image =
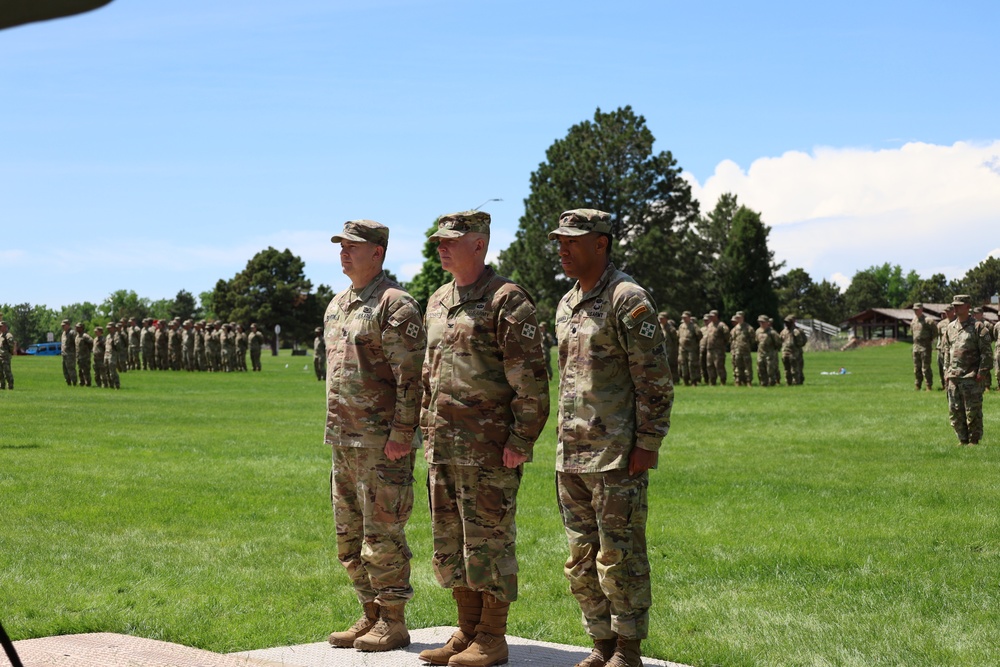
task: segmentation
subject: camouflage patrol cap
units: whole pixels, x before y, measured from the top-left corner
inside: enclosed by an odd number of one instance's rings
[[[548,234],[549,240],[554,240],[558,236],[581,236],[591,232],[611,234],[611,217],[609,213],[593,209],[575,209],[563,212],[560,216],[558,228]]]
[[[744,312],[742,311],[737,311],[734,315],[733,317],[745,317]]]
[[[951,305],[955,306],[960,305],[972,305],[972,296],[964,294],[958,294],[960,295],[955,295],[951,304]]]
[[[106,326],[110,329],[113,328],[117,327],[117,323],[113,321],[109,321]]]
[[[769,322],[770,318],[766,315],[760,315],[758,318],[758,322]]]
[[[437,231],[430,235],[429,239],[452,238],[459,238],[470,232],[483,234],[489,236],[491,219],[488,213],[481,211],[466,211],[455,213],[445,214],[439,218]]]
[[[787,322],[794,322],[796,318],[794,314],[789,314],[784,317],[784,321]]]
[[[82,329],[84,328],[84,326],[82,322],[77,322],[73,328]]]
[[[98,325],[94,327],[95,332],[99,332],[103,333],[104,332],[104,328],[102,326]]]
[[[711,314],[709,313],[705,313],[703,316],[703,320],[707,320],[711,319]]]
[[[194,322],[192,319],[187,319],[182,323],[185,325],[192,325],[193,327]]]
[[[980,314],[978,313],[983,313],[983,308],[980,306],[976,306],[973,310],[972,312],[975,313]]]
[[[334,243],[339,243],[345,240],[361,243],[369,242],[386,248],[389,235],[389,228],[373,220],[360,219],[345,222],[343,231],[339,234],[334,235],[330,241]]]
[[[922,303],[916,302],[918,303],[914,303],[912,307],[914,310],[918,309],[922,309],[923,307]]]
[[[692,316],[690,311],[685,310],[685,311],[682,312],[682,317],[690,317]]]
[[[61,323],[61,325],[70,325],[71,323],[69,319],[63,319]]]
[[[658,318],[666,318],[669,316],[668,315],[667,311],[660,311],[657,315]]]
[[[717,310],[714,309],[709,311],[709,314],[713,316],[718,316],[719,314]]]

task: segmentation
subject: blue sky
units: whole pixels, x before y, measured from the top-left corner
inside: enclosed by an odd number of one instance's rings
[[[271,245],[303,256],[312,283],[346,286],[330,236],[346,219],[375,218],[392,228],[387,266],[405,280],[419,267],[423,233],[437,215],[491,201],[494,252],[505,248],[515,233],[532,173],[550,144],[595,111],[629,104],[646,119],[660,150],[671,150],[707,210],[722,191],[733,191],[772,225],[772,247],[789,267],[804,266],[815,279],[845,280],[859,270],[886,260],[920,272],[957,277],[992,253],[1000,255],[1000,107],[996,47],[1000,8],[996,3],[765,3],[588,2],[324,1],[115,0],[105,8],[81,16],[0,31],[0,302],[59,305],[102,300],[118,288],[152,299],[171,298],[182,288],[196,295],[240,270],[254,253]]]

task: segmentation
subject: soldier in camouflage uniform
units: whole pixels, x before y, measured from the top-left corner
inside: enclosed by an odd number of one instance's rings
[[[156,367],[159,370],[169,370],[169,334],[167,330],[167,321],[162,319],[157,322],[154,338]],[[109,337],[111,332],[108,332]]]
[[[972,313],[973,317],[976,321],[976,326],[982,331],[989,335],[992,342],[993,334],[992,328],[985,320],[984,312],[982,307],[978,306],[972,309]],[[988,391],[992,384],[992,366],[984,373],[983,385],[985,390]],[[991,358],[992,356],[992,343],[991,344]]]
[[[771,386],[776,383],[774,379],[778,374],[777,367],[777,351],[776,346],[780,344],[780,339],[776,341],[769,316],[761,315],[758,319],[759,326],[755,333],[757,344],[757,363],[758,381],[761,386]]]
[[[564,212],[549,238],[558,240],[561,263],[567,276],[578,282],[560,301],[556,313],[560,376],[558,446],[556,457],[557,492],[570,552],[564,569],[572,592],[581,607],[585,629],[594,642],[593,652],[576,667],[639,667],[641,641],[647,637],[651,602],[650,567],[646,550],[646,533],[648,470],[655,467],[661,443],[669,428],[673,389],[662,332],[655,319],[655,307],[648,293],[610,262],[611,227],[609,214],[589,208]]]
[[[118,370],[118,363],[119,349],[122,347],[120,334],[116,333],[117,322],[111,321],[107,325],[107,333],[105,341],[105,387],[109,388],[120,389],[120,378]]]
[[[171,370],[177,371],[182,369],[183,353],[183,334],[179,320],[175,319],[169,323],[168,331],[169,361]]]
[[[248,337],[240,323],[235,326],[235,362],[237,371],[246,372],[247,368],[246,358],[248,350]]]
[[[195,369],[202,372],[207,370],[206,346],[205,341],[205,324],[204,320],[200,320],[194,324],[194,365]]]
[[[992,333],[992,338],[996,345],[994,355],[994,368],[997,380],[997,390],[1000,391],[1000,321],[998,321],[994,327]]]
[[[261,350],[263,342],[263,334],[258,329],[256,323],[250,324],[250,333],[248,337],[248,345],[251,361],[253,371],[261,371]]]
[[[937,358],[939,373],[939,378],[941,378],[941,384],[938,389],[944,391],[944,357],[945,357],[943,345],[944,339],[944,330],[955,318],[955,313],[954,306],[949,305],[946,309],[940,322],[937,323]]]
[[[11,367],[11,360],[14,354],[15,342],[13,335],[9,333],[8,326],[5,321],[0,321],[0,389],[8,389],[13,390],[14,386],[14,380]]]
[[[91,386],[92,382],[91,373],[91,367],[93,348],[93,339],[85,331],[82,322],[78,322],[75,326],[77,342],[77,353],[78,381],[80,386]]]
[[[326,347],[323,334],[323,328],[317,327],[315,331],[316,336],[314,340],[314,371],[318,381],[326,380],[326,370],[327,366],[326,351]]]
[[[719,320],[718,311],[712,310],[709,314],[709,320],[706,329],[705,341],[706,345],[706,367],[709,381],[712,385],[716,385],[717,381],[723,385],[727,384],[726,357],[730,331],[729,327]]]
[[[64,319],[61,324],[63,331],[61,338],[61,350],[63,374],[67,385],[75,386],[77,384],[76,361],[76,333],[71,327],[69,319]]]
[[[753,328],[745,322],[745,317],[743,311],[738,311],[732,318],[733,325],[729,335],[734,377],[734,383],[738,386],[752,386],[753,371],[752,356],[752,348],[755,343],[755,337]]]
[[[683,311],[682,316],[682,321],[678,327],[679,354],[678,361],[680,374],[686,386],[697,385],[701,379],[700,368],[698,360],[699,352],[699,345],[701,338],[701,331],[692,320],[690,311]]]
[[[784,320],[785,327],[780,334],[781,341],[780,346],[785,373],[786,384],[789,386],[802,384],[802,372],[800,368],[800,361],[803,356],[802,351],[807,342],[804,332],[796,326],[794,315],[787,315]]]
[[[518,566],[515,551],[516,497],[522,474],[522,464],[530,459],[534,443],[547,420],[549,408],[548,381],[534,304],[524,290],[485,265],[491,217],[485,212],[469,211],[439,217],[439,229],[429,237],[437,241],[443,269],[455,277],[430,296],[426,316],[428,345],[423,371],[423,401],[420,421],[425,443],[434,545],[433,565],[439,584],[451,590],[458,607],[459,629],[443,647],[422,652],[419,657],[430,664],[472,667],[507,662],[506,624],[510,603],[516,599]]]
[[[932,391],[933,375],[931,368],[931,355],[932,345],[937,338],[937,328],[932,320],[927,319],[923,311],[922,303],[913,303],[914,316],[910,324],[913,342],[912,352],[915,380],[915,389],[919,391],[924,383],[927,391]]]
[[[127,373],[128,369],[128,346],[129,336],[126,318],[122,317],[119,321],[117,327],[117,333],[122,342],[122,349],[117,356],[118,371],[122,374]]]
[[[106,345],[106,341],[103,327],[97,325],[94,330],[93,363],[93,368],[95,383],[97,387],[101,387],[105,386],[107,373],[105,365]]]
[[[956,312],[956,319],[945,327],[943,342],[945,373],[944,378],[948,397],[950,422],[957,435],[961,445],[978,444],[983,435],[983,417],[982,412],[983,382],[992,365],[991,352],[991,336],[987,328],[977,326],[976,321],[970,314],[972,299],[969,295],[956,295],[952,303]]]
[[[707,358],[708,354],[708,342],[707,333],[709,326],[711,317],[709,313],[703,314],[703,321],[700,330],[701,335],[699,339],[699,369],[701,377],[707,382],[709,381]]]
[[[136,318],[132,317],[128,321],[129,325],[127,329],[128,339],[128,351],[127,368],[130,370],[139,370],[141,366],[140,351],[141,353],[141,339],[142,329],[138,326]]]
[[[151,317],[142,319],[142,327],[140,333],[141,367],[144,370],[155,370],[155,329],[153,326]]]
[[[414,593],[410,583],[410,553],[404,530],[413,506],[414,441],[421,399],[421,368],[427,340],[418,303],[382,270],[390,230],[371,220],[346,221],[343,232],[332,237],[332,242],[341,244],[340,257],[344,273],[351,279],[351,287],[332,298],[324,317],[322,356],[326,359],[327,397],[326,443],[333,449],[332,495],[336,524],[339,559],[347,570],[364,613],[350,630],[330,634],[329,641],[334,647],[352,647],[364,651],[382,651],[405,647],[410,643],[403,609]]]
[[[206,333],[206,353],[208,362],[209,370],[213,372],[217,372],[221,371],[221,345],[220,338],[221,328],[218,322],[209,322]]]
[[[193,321],[188,319],[183,322],[180,333],[181,337],[181,350],[182,368],[189,372],[194,370],[194,355],[195,337],[193,327]]]
[[[678,332],[673,322],[666,311],[660,311],[657,316],[658,322],[664,337],[664,343],[669,367],[673,384],[680,381],[678,366],[679,342]]]

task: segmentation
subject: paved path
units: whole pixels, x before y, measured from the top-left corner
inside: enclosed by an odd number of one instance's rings
[[[363,653],[348,649],[335,649],[325,642],[224,654],[220,654],[171,643],[110,633],[70,635],[18,641],[14,643],[25,667],[370,667],[419,667],[418,653],[424,649],[443,644],[454,630],[451,626],[410,630],[412,644],[406,649],[381,653]],[[508,636],[510,651],[509,667],[571,667],[590,652],[582,647],[535,641]],[[660,667],[686,667],[676,663],[644,658],[644,665]],[[0,649],[0,666],[8,667],[8,662]]]

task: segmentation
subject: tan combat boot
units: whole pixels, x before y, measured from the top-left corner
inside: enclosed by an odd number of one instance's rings
[[[604,667],[642,667],[640,648],[641,640],[637,639],[627,639],[622,637],[618,637],[615,650],[610,660],[609,659]]]
[[[500,601],[491,594],[482,593],[483,605],[481,619],[476,628],[475,638],[464,651],[450,658],[447,664],[451,667],[490,667],[494,665],[502,665],[508,663],[508,648],[505,637],[508,613],[510,603]]]
[[[379,619],[368,632],[354,641],[353,647],[360,651],[384,651],[407,647],[410,643],[410,637],[406,627],[404,610],[405,603],[391,605],[379,606]]]
[[[458,629],[444,646],[434,649],[425,650],[419,654],[419,659],[426,664],[435,665],[448,665],[450,658],[466,650],[476,635],[476,627],[481,618],[483,602],[481,593],[467,588],[454,588],[451,594],[456,601],[458,612]]]
[[[354,642],[357,638],[366,634],[376,623],[378,619],[378,606],[374,601],[363,605],[363,612],[361,616],[352,627],[345,631],[339,632],[334,632],[329,635],[328,641],[332,646],[340,648],[353,648]]]
[[[613,655],[616,648],[616,637],[608,639],[593,639],[594,647],[590,655],[580,662],[573,667],[604,667]]]

